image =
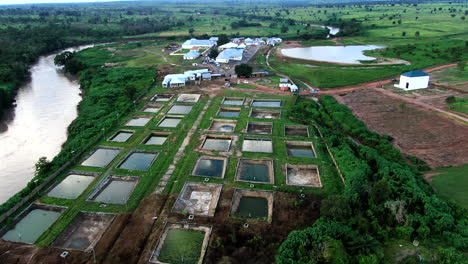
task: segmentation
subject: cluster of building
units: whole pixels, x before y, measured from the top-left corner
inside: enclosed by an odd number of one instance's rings
[[[165,88],[172,88],[185,87],[187,82],[190,82],[199,83],[203,80],[211,80],[212,76],[208,69],[201,69],[197,70],[186,71],[182,74],[172,74],[166,75],[162,83],[162,87]]]
[[[291,84],[287,78],[281,78],[280,81],[280,85],[279,83],[280,90],[285,91],[291,90],[289,91],[293,92],[297,92],[299,90],[298,86],[292,83]]]

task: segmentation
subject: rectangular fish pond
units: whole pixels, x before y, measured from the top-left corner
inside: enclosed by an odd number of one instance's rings
[[[219,116],[226,117],[230,117],[235,118],[239,117],[241,109],[239,108],[233,108],[221,107],[218,112],[217,115]]]
[[[252,102],[252,106],[257,107],[281,107],[281,100],[267,99],[254,99]]]
[[[202,183],[186,182],[175,203],[172,210],[174,212],[182,214],[187,214],[205,216],[214,216],[222,188],[222,184],[210,184]]]
[[[226,170],[227,162],[227,157],[213,156],[201,156],[198,160],[191,174],[195,176],[208,177],[219,178],[223,178]]]
[[[177,102],[195,103],[199,101],[199,98],[202,96],[199,94],[180,94],[177,100]]]
[[[111,223],[115,216],[114,214],[102,213],[80,212],[65,229],[55,240],[51,246],[68,249],[86,250],[95,246]]]
[[[211,125],[209,129],[210,131],[223,132],[234,132],[235,127],[237,123],[237,121],[235,120],[215,119],[213,119]]]
[[[122,169],[131,170],[140,170],[145,171],[149,169],[158,155],[160,153],[156,152],[150,152],[136,151],[132,151],[118,166],[118,168]]]
[[[159,112],[163,105],[159,104],[153,104],[152,103],[145,105],[141,110],[141,112],[151,113],[155,113]]]
[[[229,151],[232,140],[232,138],[230,137],[207,135],[203,143],[201,148],[205,150],[222,151]]]
[[[98,202],[112,204],[126,204],[134,189],[138,183],[138,177],[124,176],[111,176],[103,181],[94,193],[89,196],[88,201],[94,202]]]
[[[313,158],[316,157],[314,148],[312,143],[310,142],[297,141],[291,142],[293,141],[288,141],[287,140],[286,145],[288,156],[299,157]]]
[[[71,173],[59,183],[53,186],[47,194],[48,197],[53,197],[67,199],[75,199],[80,196],[85,189],[94,181],[96,174],[87,173],[85,174],[75,173]]]
[[[254,220],[264,221],[271,222],[272,218],[273,204],[273,192],[269,191],[255,191],[243,189],[236,189],[234,193],[232,202],[231,211],[231,216],[236,217]]]
[[[286,185],[300,186],[313,187],[321,188],[322,186],[318,167],[315,165],[298,165],[287,164],[285,165]]]
[[[126,142],[134,133],[134,131],[128,130],[121,130],[116,133],[111,137],[107,140],[109,141],[118,142]]]
[[[178,126],[178,124],[182,121],[183,117],[179,116],[165,116],[158,124],[157,126],[160,127],[169,127],[173,128]]]
[[[60,207],[49,206],[37,204],[32,204],[15,219],[13,223],[14,227],[10,229],[5,228],[0,231],[0,237],[5,240],[9,241],[25,243],[33,243],[56,221],[65,209],[66,208]]]
[[[184,115],[190,113],[193,107],[192,105],[173,105],[169,111],[168,110],[167,114],[180,114]]]
[[[158,94],[154,95],[151,99],[151,101],[156,102],[166,102],[170,100],[171,100],[174,95],[175,94]]]
[[[274,123],[264,122],[253,122],[249,121],[247,125],[246,131],[247,133],[260,134],[272,134],[273,124]]]
[[[268,109],[252,108],[252,109],[249,116],[253,118],[270,119],[279,119],[281,116],[281,112],[280,110]]]
[[[309,133],[308,128],[307,126],[297,125],[285,125],[285,136],[296,136],[305,137],[309,137]]]
[[[267,183],[274,184],[274,179],[273,160],[260,160],[240,159],[237,167],[236,178],[237,181],[256,182],[263,183]]]
[[[168,223],[165,228],[159,240],[158,244],[149,261],[152,263],[185,263],[196,264],[203,263],[203,259],[207,248],[212,228],[208,226],[204,226],[187,224],[176,224]]]
[[[143,142],[143,144],[148,145],[163,145],[166,141],[170,134],[171,133],[156,132],[152,132]]]
[[[110,163],[112,162],[115,157],[119,154],[120,150],[120,148],[119,148],[98,147],[96,150],[81,163],[82,166],[101,167],[101,168],[105,167]]]
[[[244,104],[244,98],[240,97],[224,97],[222,103],[224,105],[235,105],[240,106]]]
[[[135,116],[124,124],[127,126],[130,126],[141,127],[146,125],[152,118],[151,116]]]
[[[273,153],[273,146],[272,141],[271,139],[261,138],[245,138],[243,142],[242,151],[247,152],[254,152],[269,153]]]

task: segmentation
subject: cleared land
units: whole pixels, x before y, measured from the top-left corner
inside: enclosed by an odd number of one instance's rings
[[[454,122],[447,118],[438,115],[411,104],[403,103],[397,99],[389,97],[374,89],[369,89],[365,90],[359,90],[337,98],[350,107],[357,116],[367,124],[369,128],[379,133],[387,134],[394,138],[394,144],[405,153],[417,156],[426,162],[432,167],[452,165],[456,166],[462,165],[468,162],[468,127]]]

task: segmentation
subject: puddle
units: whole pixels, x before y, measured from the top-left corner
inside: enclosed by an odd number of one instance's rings
[[[82,166],[101,167],[101,168],[105,167],[119,154],[120,150],[121,149],[100,148],[99,148],[93,152],[88,158],[81,163]]]

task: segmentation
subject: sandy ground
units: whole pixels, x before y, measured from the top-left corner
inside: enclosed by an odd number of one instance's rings
[[[387,95],[380,90],[374,89],[366,89],[352,92],[342,96],[336,96],[339,101],[349,106],[357,116],[367,124],[370,129],[382,134],[387,134],[394,138],[394,145],[401,149],[403,153],[414,155],[427,162],[429,166],[434,167],[451,165],[456,166],[462,165],[468,162],[468,127],[443,116],[436,114],[431,110],[415,104]]]

